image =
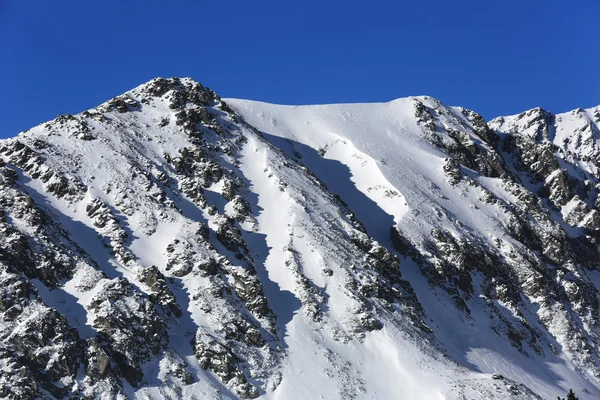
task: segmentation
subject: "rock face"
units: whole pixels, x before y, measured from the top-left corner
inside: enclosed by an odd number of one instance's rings
[[[0,398],[366,398],[533,399],[560,395],[573,386],[581,399],[600,396],[600,331],[598,327],[598,243],[600,239],[598,110],[582,110],[556,116],[539,109],[486,123],[479,114],[425,97],[401,99],[387,104],[291,107],[224,99],[192,79],[158,78],[79,115],[63,115],[0,144]],[[554,364],[552,372],[532,366]]]

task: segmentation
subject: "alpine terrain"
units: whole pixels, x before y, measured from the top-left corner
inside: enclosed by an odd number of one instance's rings
[[[0,397],[19,399],[182,399],[555,399],[573,389],[580,399],[600,399],[600,107],[554,115],[540,108],[487,122],[474,111],[445,105],[430,97],[402,98],[387,103],[287,106],[224,98],[191,79],[157,78],[80,115],[64,115],[0,143]]]

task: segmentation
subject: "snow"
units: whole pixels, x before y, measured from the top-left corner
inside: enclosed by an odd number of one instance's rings
[[[282,373],[284,378],[276,390],[266,395],[266,399],[311,398],[317,399],[348,398],[393,398],[400,396],[443,399],[439,385],[444,386],[445,382],[434,382],[438,377],[414,367],[421,364],[435,370],[430,363],[435,361],[419,355],[419,350],[409,342],[402,346],[401,334],[393,328],[368,335],[364,344],[354,340],[344,343],[333,341],[325,335],[317,333],[301,313],[296,312],[299,295],[294,275],[285,267],[285,249],[292,245],[306,268],[312,269],[323,264],[334,265],[328,254],[317,254],[319,243],[306,242],[309,232],[302,232],[302,223],[296,221],[304,216],[300,206],[285,192],[280,191],[274,180],[269,178],[269,170],[265,171],[264,166],[268,165],[268,146],[255,138],[249,144],[242,160],[241,168],[252,183],[252,190],[259,193],[259,207],[263,210],[257,217],[259,229],[258,233],[266,236],[269,252],[264,265],[268,273],[268,279],[274,283],[272,290],[266,285],[267,296],[279,320],[285,322],[285,342],[288,354]],[[328,303],[339,307],[353,307],[344,296],[338,295]],[[316,278],[319,274],[305,270],[307,277]],[[290,244],[286,231],[293,238]],[[429,382],[429,386],[422,386],[423,381]],[[328,287],[335,287],[335,283],[331,282]],[[328,292],[335,297],[336,292]],[[334,378],[335,385],[329,378]]]
[[[256,372],[265,386],[261,399],[406,399],[515,398],[491,376],[496,373],[524,385],[544,398],[552,398],[574,387],[582,400],[600,397],[600,389],[564,357],[547,351],[545,356],[521,353],[493,330],[484,295],[477,292],[469,306],[469,317],[452,305],[447,293],[432,287],[414,261],[402,257],[400,270],[416,292],[433,335],[424,335],[407,316],[384,320],[384,328],[359,335],[352,331],[365,307],[348,288],[351,271],[365,261],[347,237],[353,228],[334,194],[340,197],[377,242],[391,251],[390,227],[399,227],[421,245],[436,228],[445,229],[457,238],[477,238],[494,247],[500,237],[507,254],[517,246],[506,231],[508,217],[500,206],[481,201],[485,189],[508,204],[518,200],[501,179],[480,177],[465,168],[462,173],[478,182],[482,187],[452,186],[443,171],[447,154],[427,140],[413,113],[417,102],[442,111],[436,123],[449,129],[466,123],[459,109],[446,107],[429,97],[414,97],[385,103],[300,106],[283,106],[238,99],[224,99],[250,125],[238,128],[248,141],[240,146],[237,169],[249,192],[243,193],[253,212],[248,219],[239,223],[270,307],[277,318],[281,359]],[[182,148],[195,146],[173,121],[173,112],[161,99],[142,106],[142,112],[105,113],[110,123],[87,119],[98,139],[85,141],[37,127],[22,135],[23,139],[45,138],[54,148],[43,152],[49,165],[86,183],[85,197],[75,200],[51,196],[41,181],[21,176],[20,182],[34,200],[44,207],[94,262],[78,264],[73,277],[51,291],[41,281],[33,281],[43,301],[63,314],[83,339],[96,336],[90,302],[110,279],[124,276],[138,291],[148,294],[150,289],[139,279],[139,271],[154,265],[167,276],[168,285],[184,314],[167,322],[169,347],[143,365],[144,379],[142,388],[126,387],[129,396],[141,399],[170,398],[233,398],[237,397],[213,372],[201,369],[190,342],[198,331],[212,333],[226,305],[213,301],[224,308],[208,313],[200,300],[209,287],[209,279],[195,271],[178,278],[169,271],[167,246],[177,240],[195,251],[194,263],[211,258],[227,261],[232,269],[243,264],[213,236],[224,216],[210,214],[173,187],[164,190],[172,208],[159,204],[153,195],[160,191],[156,182],[143,177],[165,171],[166,155],[176,156]],[[125,262],[105,247],[111,232],[100,229],[86,213],[86,205],[95,199],[102,200],[125,233],[122,245],[134,258]],[[222,197],[222,181],[204,189],[207,202],[217,207],[219,214],[234,215],[233,204]],[[182,359],[195,383],[180,386],[170,381],[169,370]],[[200,223],[211,227],[210,248],[200,246],[193,238]],[[508,305],[496,304],[506,318],[519,318]],[[322,319],[316,322],[310,314],[315,303],[322,308]],[[535,320],[536,304],[532,302],[526,312]],[[590,272],[591,280],[600,281],[598,274]],[[484,147],[482,140],[472,134],[472,139]],[[129,94],[138,97],[140,87]],[[169,124],[157,124],[167,117]],[[223,156],[223,164],[233,161]]]
[[[384,103],[301,106],[285,106],[238,99],[225,99],[249,124],[257,128],[268,141],[305,165],[348,204],[373,237],[390,249],[389,227],[395,224],[413,236],[427,237],[431,229],[441,226],[447,229],[458,229],[457,236],[464,235],[454,221],[458,221],[470,231],[485,232],[485,238],[492,246],[496,237],[512,242],[504,230],[503,212],[496,207],[482,203],[476,189],[460,191],[450,189],[442,171],[445,155],[424,139],[413,117],[415,100],[436,107],[430,98],[407,98]],[[487,322],[487,313],[482,309],[467,319],[449,305],[447,297],[434,291],[411,260],[405,258],[401,264],[403,273],[415,289],[438,339],[451,357],[478,373],[489,374],[497,373],[524,384],[544,398],[552,398],[565,393],[571,387],[585,390],[579,397],[592,399],[600,395],[600,391],[584,377],[566,360],[555,357],[548,359],[523,355],[492,331]],[[419,365],[413,360],[399,360],[398,348],[402,354],[419,354],[415,349],[404,348],[405,343],[389,339],[386,350],[370,348],[369,354],[381,351],[389,356],[377,360],[387,359],[386,367],[365,379],[371,388],[384,376],[409,392],[415,381],[427,381],[432,392],[410,393],[415,398],[436,398],[438,392],[444,394],[444,377],[430,378],[411,374],[424,372],[412,367],[409,374],[402,365]],[[507,190],[500,179],[477,177],[479,184],[507,203],[514,203],[517,198]],[[451,212],[451,220],[443,221],[440,205]],[[383,391],[379,398],[394,398],[393,393]],[[290,364],[295,354],[290,351]],[[367,343],[376,335],[368,335]],[[426,361],[434,369],[432,360]],[[295,371],[303,368],[294,365]]]

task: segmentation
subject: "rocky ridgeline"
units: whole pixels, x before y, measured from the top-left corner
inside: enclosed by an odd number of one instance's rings
[[[37,307],[40,320],[32,319],[33,327],[22,327],[27,331],[38,329],[43,341],[29,343],[25,333],[16,346],[9,337],[5,342],[15,354],[13,362],[7,354],[8,365],[20,372],[8,379],[2,390],[11,394],[22,393],[22,398],[35,397],[43,390],[59,398],[71,394],[87,396],[106,395],[124,396],[124,382],[137,388],[144,379],[142,365],[161,354],[169,354],[174,373],[173,384],[186,385],[194,381],[184,361],[169,348],[168,331],[184,313],[174,294],[171,276],[178,278],[199,274],[209,280],[209,290],[198,290],[191,298],[207,313],[216,312],[207,330],[200,327],[190,341],[201,367],[212,370],[242,397],[255,397],[259,391],[246,379],[250,366],[260,370],[261,364],[275,364],[277,345],[275,319],[268,306],[246,245],[233,218],[244,219],[250,212],[247,202],[236,193],[240,185],[236,172],[223,166],[219,155],[230,155],[240,138],[227,138],[213,111],[208,111],[210,105],[226,107],[213,92],[192,81],[157,79],[144,86],[137,92],[116,97],[99,107],[76,116],[62,115],[43,126],[45,140],[38,138],[23,143],[19,139],[3,142],[0,149],[2,180],[2,257],[8,280],[20,278],[21,285],[6,284],[5,308],[11,321],[31,307]],[[47,158],[60,150],[53,147],[52,137],[108,144],[114,139],[103,135],[139,128],[136,138],[150,140],[141,132],[142,124],[135,120],[128,126],[115,116],[138,112],[156,101],[167,101],[175,129],[181,129],[190,144],[179,148],[174,158],[165,152],[163,163],[158,165],[134,152],[125,156],[125,175],[101,182],[101,196],[87,200],[85,182],[95,188],[96,175],[81,176],[81,155],[67,154],[56,169],[49,167]],[[81,291],[93,293],[85,307],[96,336],[83,341],[60,313],[43,305],[29,279],[37,279],[50,290],[58,288],[86,268],[96,268],[90,255],[71,241],[68,234],[21,189],[21,178],[40,181],[52,197],[85,204],[85,213],[98,236],[99,242],[123,269],[134,271],[133,279],[122,277],[108,279],[101,271],[94,279],[84,270],[87,286]],[[183,195],[220,221],[213,238],[233,260],[243,259],[243,264],[233,264],[209,242],[210,231],[204,222],[195,222],[195,235],[176,240],[164,249],[168,261],[163,271],[155,266],[142,266],[129,246],[134,238],[127,219],[139,217],[143,234],[152,234],[161,221],[172,221],[184,212],[179,207]],[[204,189],[220,183],[224,202],[232,201],[234,217],[224,216],[203,197]],[[47,366],[36,355],[43,346],[52,346],[57,357],[66,358],[56,367]],[[67,356],[51,341],[58,334],[61,340],[74,343]],[[21,376],[30,375],[42,377],[29,385],[17,385]],[[46,331],[45,323],[67,331],[72,336]],[[86,379],[78,382],[77,371],[81,364],[86,370]],[[25,232],[13,226],[16,217],[24,219]],[[169,116],[158,120],[159,127],[169,126]],[[85,267],[77,265],[87,260],[92,264]],[[140,187],[140,193],[132,193],[131,187]],[[7,332],[16,329],[7,324]],[[128,145],[139,145],[133,140]]]
[[[508,221],[493,239],[470,231],[442,205],[435,206],[436,218],[452,223],[434,228],[425,236],[415,236],[400,224],[389,231],[395,248],[386,248],[372,238],[351,209],[296,157],[288,157],[239,116],[214,92],[191,79],[159,78],[79,115],[64,115],[0,144],[0,396],[15,398],[126,398],[131,391],[163,386],[182,398],[186,386],[203,384],[242,398],[255,398],[278,387],[287,354],[284,322],[273,310],[273,283],[264,268],[271,254],[279,254],[295,285],[293,296],[311,329],[337,343],[364,342],[368,334],[392,325],[420,341],[436,343],[430,322],[410,283],[403,278],[400,255],[414,258],[434,289],[444,291],[467,317],[473,298],[483,298],[493,330],[524,354],[541,354],[558,343],[578,368],[590,370],[600,377],[598,343],[598,292],[585,273],[598,263],[599,224],[598,115],[580,111],[571,117],[579,123],[569,141],[558,142],[561,120],[540,109],[487,124],[479,114],[462,108],[449,108],[432,99],[414,99],[414,117],[428,143],[445,154],[444,176],[452,190],[475,199],[475,208],[489,207]],[[262,211],[254,185],[240,167],[260,150],[264,152],[264,173],[293,215],[302,215],[302,223],[289,222],[279,234],[283,247],[272,248],[262,236],[259,220]],[[500,377],[497,390],[531,399],[528,390]],[[353,368],[330,350],[322,349],[328,360],[348,376]],[[358,377],[339,392],[351,397],[366,390]],[[460,393],[487,392],[487,386],[463,381]],[[497,195],[482,178],[493,178],[508,196]],[[537,316],[528,311],[524,298],[537,299]],[[342,305],[331,301],[332,293],[345,299]],[[316,254],[313,260],[299,250],[305,248]]]
[[[451,160],[475,171],[484,176],[491,177],[501,177],[506,173],[501,159],[495,149],[499,139],[496,133],[492,131],[480,115],[470,110],[462,109],[459,116],[455,111],[443,106],[438,100],[433,100],[435,107],[429,107],[419,100],[415,100],[415,118],[423,128],[425,137],[433,144],[442,149],[451,156]],[[461,131],[455,128],[462,127]]]
[[[0,147],[0,153],[7,157],[7,161],[20,169],[33,179],[39,179],[44,185],[45,190],[59,198],[67,197],[68,199],[79,200],[86,187],[76,178],[71,176],[67,176],[54,170],[44,163],[44,159],[37,151],[16,139],[9,144],[4,142]],[[47,149],[52,146],[37,141],[34,145]]]
[[[598,119],[591,121],[580,111],[575,118],[583,126],[578,129],[561,125],[561,118],[538,108],[514,117],[496,119],[488,125],[478,114],[462,109],[451,109],[437,103],[434,109],[417,100],[415,104],[415,116],[422,128],[424,137],[448,154],[444,168],[448,183],[466,195],[474,190],[482,207],[491,205],[506,218],[505,233],[509,240],[497,238],[492,242],[465,230],[459,221],[455,222],[454,230],[432,229],[430,237],[419,242],[403,232],[401,224],[393,228],[391,234],[398,251],[417,260],[432,283],[449,293],[457,306],[469,313],[468,303],[478,294],[486,299],[492,326],[522,352],[542,354],[545,348],[556,348],[552,343],[556,338],[579,368],[592,370],[599,377],[597,344],[598,330],[598,291],[587,276],[586,270],[595,270],[598,259],[598,212],[596,208],[598,175],[596,134]],[[497,177],[501,187],[516,200],[509,201],[492,193],[479,177]],[[536,316],[527,315],[528,306],[523,300],[523,295],[535,300],[540,308]],[[518,319],[506,318],[496,301],[514,312]],[[550,334],[545,334],[536,327],[539,321]],[[461,133],[448,127],[459,125],[465,127]],[[450,213],[442,208],[439,212],[451,220]],[[483,277],[481,285],[474,282],[475,275]],[[556,144],[561,130],[566,138]],[[579,136],[573,150],[571,141],[574,136]]]

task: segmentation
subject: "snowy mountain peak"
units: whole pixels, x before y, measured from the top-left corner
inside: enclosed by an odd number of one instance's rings
[[[477,113],[424,96],[399,99],[387,103],[289,106],[222,98],[193,79],[157,78],[81,114],[62,116],[0,143],[0,236],[1,392],[16,398],[352,398],[537,399],[563,395],[572,387],[583,400],[600,396],[598,340],[598,252],[597,109],[554,115],[540,109],[487,122]]]

